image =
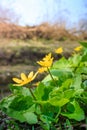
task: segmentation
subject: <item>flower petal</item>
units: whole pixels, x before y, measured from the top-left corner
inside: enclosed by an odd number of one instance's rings
[[[21,83],[22,81],[22,80],[17,78],[13,78],[12,80],[17,83]]]
[[[51,59],[51,55],[53,54],[50,53],[43,58],[44,61],[49,60]]]
[[[44,73],[42,72],[47,71],[47,67],[42,67],[38,69],[39,74],[40,73]]]
[[[38,73],[38,70],[33,76],[31,80],[31,81],[34,80]]]
[[[27,76],[23,73],[21,73],[21,79],[25,81],[26,79],[27,81]]]
[[[29,73],[28,78],[32,78],[33,76],[33,71]]]

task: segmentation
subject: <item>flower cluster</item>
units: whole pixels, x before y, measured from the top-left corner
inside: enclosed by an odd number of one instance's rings
[[[34,73],[33,71],[30,72],[28,76],[27,76],[23,73],[21,73],[21,79],[17,78],[16,79],[14,76],[13,81],[17,83],[14,85],[18,86],[22,86],[29,83],[35,79],[38,73],[42,73],[49,70],[50,66],[51,67],[53,63],[53,58],[51,53],[47,54],[42,60],[36,62],[42,67],[39,68],[35,74]],[[63,53],[63,49],[64,48],[60,47],[54,51],[56,52],[54,53],[61,54]],[[78,46],[80,47],[76,47],[74,50],[76,51],[80,51],[82,48],[82,46]]]
[[[53,57],[50,56],[53,54],[50,53],[44,57],[41,61],[37,61],[38,64],[44,68],[46,68],[49,67],[47,68],[51,67],[51,66],[53,62]]]

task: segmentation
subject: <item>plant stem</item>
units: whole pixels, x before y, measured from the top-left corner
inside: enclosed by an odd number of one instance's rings
[[[56,119],[57,119],[61,111],[61,108],[59,108],[59,110],[55,118]]]
[[[50,71],[48,67],[47,68],[47,69],[50,75],[56,86],[57,86],[57,85]]]
[[[36,98],[33,93],[30,87],[29,86],[29,90],[33,98],[36,100]]]

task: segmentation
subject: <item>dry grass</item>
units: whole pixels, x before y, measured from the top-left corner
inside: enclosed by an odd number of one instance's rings
[[[24,40],[29,39],[36,39],[43,38],[49,40],[49,39],[53,39],[61,41],[63,41],[67,39],[74,40],[87,38],[87,36],[86,38],[87,34],[86,32],[84,33],[80,33],[79,36],[76,36],[75,33],[71,33],[74,31],[72,30],[67,30],[65,26],[66,25],[62,25],[60,26],[57,24],[52,25],[48,23],[44,23],[40,25],[31,27],[29,26],[23,27],[12,24],[0,23],[0,38],[7,38],[20,39]]]

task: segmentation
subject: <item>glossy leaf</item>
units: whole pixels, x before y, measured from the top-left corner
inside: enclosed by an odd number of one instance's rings
[[[68,111],[67,112],[63,112],[61,113],[63,117],[64,116],[65,116],[69,118],[69,119],[73,119],[79,121],[84,120],[85,116],[84,112],[77,101],[72,101],[74,102],[70,102],[72,106],[70,107],[68,107]],[[70,109],[70,110],[69,111],[69,109]],[[71,111],[71,109],[72,109],[72,110]]]
[[[35,113],[31,112],[26,112],[22,115],[24,116],[26,121],[30,124],[36,124],[38,122],[37,115],[36,117]]]
[[[70,99],[66,98],[63,97],[59,99],[59,98],[60,97],[56,96],[54,97],[50,99],[49,98],[49,103],[54,106],[62,107],[63,106],[67,103],[70,101],[68,100]]]
[[[79,41],[79,43],[83,46],[87,48],[87,42],[83,41]]]

